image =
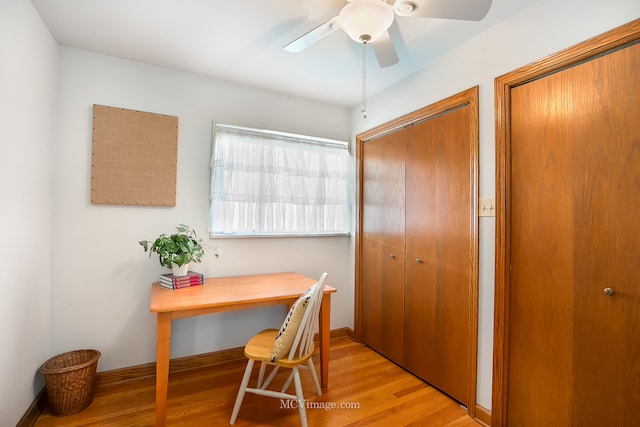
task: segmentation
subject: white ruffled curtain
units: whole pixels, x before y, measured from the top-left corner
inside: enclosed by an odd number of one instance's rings
[[[210,232],[216,234],[321,234],[344,233],[350,231],[350,200],[349,193],[352,165],[348,149],[323,146],[301,142],[296,142],[294,138],[279,138],[272,136],[216,128],[212,160]]]

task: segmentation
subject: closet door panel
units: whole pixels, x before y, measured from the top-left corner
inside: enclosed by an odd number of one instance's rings
[[[466,405],[470,388],[469,380],[470,305],[472,278],[472,231],[473,223],[471,202],[475,199],[473,193],[471,144],[469,143],[470,127],[469,106],[462,106],[405,129],[407,137],[406,162],[406,219],[407,275],[405,301],[405,360],[409,362],[407,368]]]
[[[435,213],[436,178],[437,160],[435,148],[435,120],[428,120],[403,130],[407,134],[405,179],[406,189],[406,246],[407,256],[405,268],[406,273],[405,296],[405,368],[432,384],[436,376],[436,303],[435,275],[436,271],[436,246],[433,238],[436,234]]]
[[[524,85],[514,89],[513,130],[512,138],[517,144],[512,153],[511,254],[512,271],[511,278],[509,357],[508,397],[509,407],[507,425],[538,426],[568,426],[570,402],[569,390],[571,351],[571,271],[573,260],[573,223],[572,184],[566,173],[572,169],[572,155],[574,148],[571,142],[570,130],[563,121],[558,120],[554,105],[565,106],[570,102],[559,93],[553,97],[545,95],[553,92],[554,82],[545,79],[534,85]],[[534,214],[544,209],[544,215]]]
[[[510,252],[512,266],[509,309],[507,425],[537,426],[640,425],[640,285],[640,184],[640,104],[637,71],[640,66],[640,45],[636,44],[514,88],[511,93],[512,114]]]
[[[572,86],[572,110],[580,113],[573,115],[572,128],[575,138],[574,192],[573,196],[575,225],[573,300],[574,309],[572,367],[572,425],[640,425],[640,119],[640,80],[637,73],[640,68],[640,43],[589,62],[589,66],[576,67],[566,71]],[[588,95],[587,86],[594,93]]]
[[[404,250],[405,199],[404,172],[405,140],[403,134],[392,133],[367,142],[363,146],[363,162],[362,179],[363,183],[362,228],[363,235],[361,268],[362,276],[362,341],[397,363],[402,363],[403,357],[404,323]]]
[[[437,370],[434,384],[465,405],[469,404],[469,356],[471,339],[470,320],[470,311],[472,276],[472,249],[473,222],[471,201],[475,199],[473,194],[471,145],[469,141],[470,129],[469,106],[463,106],[440,116],[434,119],[435,125],[437,159],[436,168],[434,235],[429,236],[435,243],[436,262],[435,266],[436,298],[435,328],[437,332],[435,341]]]

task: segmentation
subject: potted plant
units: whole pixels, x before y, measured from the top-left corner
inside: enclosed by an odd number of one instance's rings
[[[176,227],[176,233],[170,235],[162,234],[156,238],[153,242],[145,240],[139,241],[145,252],[149,251],[149,258],[153,252],[158,254],[160,264],[164,267],[171,269],[174,276],[183,276],[187,274],[189,265],[192,262],[200,263],[208,247],[204,244],[203,240],[198,238],[196,232],[186,225],[181,224]],[[212,249],[214,256],[219,257],[222,251],[217,246],[213,246]]]

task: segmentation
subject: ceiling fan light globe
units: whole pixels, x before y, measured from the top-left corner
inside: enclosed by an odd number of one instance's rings
[[[372,42],[379,38],[391,25],[394,19],[394,12],[392,6],[381,0],[353,0],[345,6],[344,6],[339,15],[341,27],[349,36],[353,40],[360,43],[367,42]]]

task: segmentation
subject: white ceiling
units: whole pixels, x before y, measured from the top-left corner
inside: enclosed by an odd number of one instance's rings
[[[359,105],[362,94],[362,45],[353,41],[340,29],[300,53],[288,53],[282,48],[286,44],[339,13],[346,0],[31,0],[58,44],[149,64],[264,88],[293,96],[347,106]],[[372,52],[367,54],[367,94],[371,96],[423,68],[436,57],[516,13],[536,0],[494,0],[485,19],[479,22],[398,17],[389,30],[400,59],[399,63],[383,69],[379,67]]]

